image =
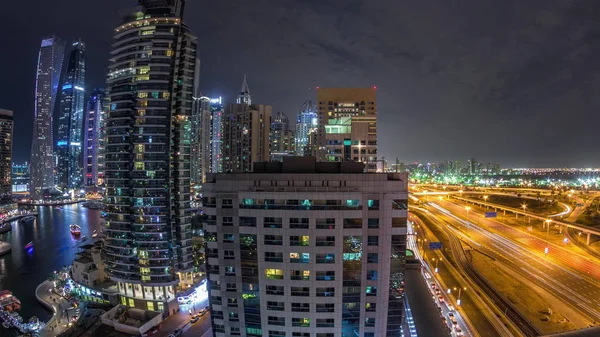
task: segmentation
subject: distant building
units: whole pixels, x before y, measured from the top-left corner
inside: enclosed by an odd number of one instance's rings
[[[88,100],[85,118],[84,134],[83,157],[84,186],[91,187],[103,185],[104,181],[104,142],[103,138],[104,126],[104,121],[106,114],[107,103],[105,89],[95,89]]]
[[[68,189],[81,188],[83,181],[83,171],[82,142],[85,101],[85,75],[86,69],[85,44],[80,40],[73,43],[67,63],[66,68],[62,76],[61,85],[60,103],[57,115],[58,119],[57,128],[57,136],[54,154],[56,159],[55,164],[55,179],[56,185],[64,190]]]
[[[473,175],[478,174],[479,164],[475,158],[469,158],[467,166],[468,164],[467,171],[468,169],[468,174]]]
[[[18,164],[12,163],[12,193],[18,192],[20,193],[29,191],[30,177],[30,165],[26,162],[23,164]]]
[[[43,198],[46,191],[54,187],[54,182],[53,173],[54,165],[53,150],[54,146],[53,137],[53,113],[55,108],[57,93],[64,55],[65,49],[65,43],[56,36],[52,36],[43,39],[41,45],[39,53],[36,78],[35,107],[34,123],[32,137],[32,145],[30,165],[31,173],[30,194],[32,199],[39,199]]]
[[[210,131],[211,129],[211,141],[210,139],[211,146],[211,172],[215,173],[222,172],[223,168],[222,163],[222,133],[223,131],[222,124],[224,112],[224,108],[221,97],[216,98],[211,98],[210,102],[211,120]]]
[[[290,130],[289,119],[283,112],[279,112],[271,119],[270,138],[271,161],[282,161],[283,157],[287,156],[291,156],[295,154],[295,133]]]
[[[320,160],[329,161],[355,161],[365,163],[367,172],[376,172],[378,167],[377,144],[377,115],[376,88],[319,88],[317,92],[319,125],[318,138],[319,147],[318,156]]]
[[[316,143],[310,140],[318,130],[318,122],[319,120],[316,108],[311,100],[304,102],[300,109],[296,125],[295,144],[296,154],[300,156],[310,155],[314,152],[309,144],[313,145]]]
[[[406,250],[408,177],[406,173],[365,174],[363,162],[315,162],[314,157],[285,157],[282,162],[255,163],[253,173],[233,173],[209,174],[203,190],[203,212],[206,216],[204,226],[206,242],[207,273],[213,333],[215,337],[236,336],[399,336],[403,313],[403,288]]]
[[[272,107],[266,105],[256,104],[248,105],[243,103],[241,104],[228,104],[226,107],[223,124],[222,153],[222,163],[224,172],[251,172],[253,163],[257,162],[268,161],[270,157],[270,145],[269,138]]]
[[[14,129],[13,111],[0,109],[0,198],[10,197],[12,194],[12,149]]]

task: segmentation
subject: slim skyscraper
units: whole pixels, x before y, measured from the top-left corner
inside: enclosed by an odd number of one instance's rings
[[[42,39],[38,60],[36,80],[34,126],[33,128],[32,145],[30,165],[31,174],[30,193],[32,199],[41,199],[44,195],[44,191],[53,187],[54,185],[53,171],[54,167],[53,162],[53,113],[55,106],[57,93],[64,55],[65,47],[64,42],[55,36]]]
[[[83,185],[87,187],[95,187],[103,184],[103,161],[104,157],[103,150],[104,144],[102,134],[104,123],[106,103],[105,89],[95,89],[89,98],[87,105],[84,130],[83,163],[83,168],[84,176]]]
[[[13,111],[0,109],[0,198],[12,197],[12,185],[11,181],[12,173],[12,146],[14,131]]]
[[[331,161],[356,161],[366,163],[366,171],[371,172],[376,172],[378,163],[377,148],[377,118],[376,87],[371,88],[321,88],[317,91],[319,123],[318,140],[319,147],[318,155],[320,160]]]
[[[222,166],[222,121],[224,112],[224,108],[221,97],[217,98],[211,98],[210,102],[211,118],[211,172],[215,173],[222,172],[223,167]]]
[[[182,21],[185,0],[139,0],[140,10],[125,18],[123,23],[115,29],[108,75],[108,89],[109,107],[106,120],[105,169],[105,208],[107,215],[105,252],[108,274],[117,284],[123,304],[172,314],[177,311],[176,288],[178,283],[192,284],[193,280],[193,268],[191,234],[190,179],[190,154],[192,99],[194,92],[197,40]]]
[[[318,123],[318,119],[317,110],[311,100],[308,100],[301,106],[296,125],[295,144],[296,153],[300,156],[309,155],[311,151],[308,151],[307,147],[310,142],[311,135],[317,131]]]
[[[191,180],[195,185],[199,185],[203,183],[207,174],[211,168],[211,121],[210,98],[205,96],[200,95],[199,97],[194,97],[191,122],[192,128],[191,161]]]
[[[83,175],[82,168],[82,142],[85,94],[85,74],[86,70],[85,45],[80,39],[73,43],[61,83],[60,107],[58,111],[58,116],[57,139],[55,150],[56,162],[56,185],[63,189],[81,188]]]

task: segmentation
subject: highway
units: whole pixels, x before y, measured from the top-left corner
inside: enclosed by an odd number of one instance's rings
[[[466,216],[464,207],[445,201],[439,203],[429,203],[432,213],[461,231],[456,231],[461,238],[475,248],[494,258],[514,271],[534,283],[541,286],[555,297],[568,304],[589,320],[590,324],[595,321],[600,321],[600,284],[596,281],[600,276],[600,271],[597,264],[586,258],[572,254],[558,246],[550,246],[547,257],[544,253],[544,249],[549,246],[544,240],[517,230],[492,219],[479,218],[479,225],[464,220],[456,215]],[[471,219],[475,212],[471,211]]]
[[[440,250],[429,250],[426,245],[419,246],[414,235],[409,235],[408,242],[408,248],[414,251],[416,256],[423,261],[424,270],[423,274],[429,284],[435,284],[444,300],[443,304],[437,301],[445,318],[448,318],[448,313],[453,312],[458,322],[466,336],[496,337],[501,336],[512,336],[497,318],[494,313],[483,301],[475,290],[475,286],[467,280],[449,263],[450,259],[449,255]],[[430,242],[435,241],[446,241],[436,237],[429,228],[431,223],[436,218],[430,218],[426,213],[417,212],[418,216],[411,216],[416,225],[415,232],[421,240],[426,239]],[[466,286],[468,290],[461,292],[461,307],[456,306],[457,295],[456,291],[452,292],[452,297],[448,294],[447,289]],[[436,265],[433,259],[439,259],[442,258],[442,263],[437,264],[438,273],[434,272]],[[428,222],[427,227],[423,220]],[[451,325],[447,319],[447,325]]]

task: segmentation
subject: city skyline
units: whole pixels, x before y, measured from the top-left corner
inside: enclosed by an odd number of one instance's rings
[[[253,7],[239,3],[188,3],[186,9],[192,30],[200,32],[199,38],[212,48],[201,49],[199,56],[202,60],[201,89],[209,97],[223,97],[225,103],[234,102],[241,76],[247,73],[254,98],[292,117],[309,94],[314,101],[314,87],[360,87],[377,85],[381,128],[378,153],[389,160],[398,157],[405,162],[422,161],[433,158],[474,156],[484,161],[499,161],[513,167],[571,167],[600,166],[592,142],[594,118],[591,113],[598,104],[595,97],[581,99],[583,94],[594,91],[598,81],[587,77],[599,67],[596,47],[584,47],[590,40],[591,28],[584,22],[594,14],[594,6],[588,3],[566,4],[544,1],[539,15],[536,6],[510,1],[487,7],[480,3],[463,13],[474,27],[454,25],[456,9],[445,3],[439,3],[439,13],[450,13],[437,20],[416,20],[429,13],[419,4],[387,4],[352,4],[342,10],[335,20],[322,20],[330,5],[301,4],[298,15],[290,15],[292,1],[284,1],[277,7],[261,15],[289,16],[291,22],[273,30],[267,20],[256,20],[247,28],[239,29],[243,20],[233,20],[225,29],[217,28],[219,19],[228,12],[232,18],[242,18],[264,9],[265,2]],[[3,108],[15,111],[15,123],[25,131],[15,135],[15,161],[22,162],[29,160],[23,154],[30,144],[27,125],[32,125],[33,105],[28,93],[33,90],[34,67],[37,44],[42,36],[53,33],[72,38],[71,29],[76,29],[87,43],[89,72],[87,88],[102,87],[106,84],[104,71],[110,43],[110,29],[117,24],[119,15],[110,15],[116,11],[123,14],[127,9],[122,1],[108,0],[101,3],[66,5],[40,4],[41,12],[52,14],[32,24],[8,21],[28,33],[18,39],[23,46],[19,55],[2,55],[3,71],[15,81],[3,83],[1,100],[7,102]],[[272,51],[281,62],[276,65],[253,51],[241,59],[232,49],[240,31],[264,34],[260,46]],[[461,41],[469,47],[489,36],[496,41],[485,48],[459,48],[442,40],[438,33],[428,37],[429,42],[421,42],[424,32],[440,32],[450,25],[448,41]],[[477,17],[492,10],[501,22],[511,21],[514,26],[509,32],[501,32]],[[353,19],[362,5],[361,25],[351,30],[338,23]],[[320,31],[331,30],[330,34],[318,35],[301,23],[307,20],[317,24]],[[375,30],[398,32],[392,40],[389,33],[373,39],[366,38]],[[374,15],[382,12],[401,15],[397,21],[384,16],[376,23]],[[68,27],[57,20],[72,13],[75,21]],[[22,12],[24,4],[14,2],[7,5],[9,11]],[[348,44],[353,39],[365,45],[365,55],[359,55],[356,45]],[[398,143],[412,143],[401,154],[394,150]],[[73,14],[87,11],[99,14],[83,19]],[[415,31],[408,31],[396,22],[414,23]],[[542,68],[544,76],[552,76],[553,81],[535,80]],[[556,29],[560,43],[556,44],[547,38]],[[510,54],[511,45],[524,50],[521,56]],[[197,20],[205,12],[213,13],[205,20]],[[539,24],[534,26],[527,23],[530,16]],[[289,26],[302,27],[300,32],[294,33]],[[511,7],[519,8],[521,14],[512,14]],[[581,12],[584,19],[576,21],[574,16]],[[12,96],[13,87],[24,88]],[[405,124],[399,122],[405,115],[408,119]],[[516,34],[522,28],[529,34]],[[437,41],[440,50],[431,49]],[[286,38],[297,43],[286,45]],[[516,92],[516,88],[522,88],[525,94]],[[248,41],[243,46],[253,50]],[[545,60],[545,55],[555,55],[551,59]],[[395,47],[395,41],[406,41]],[[573,117],[564,121],[559,116]],[[551,137],[562,133],[566,137]],[[579,151],[568,151],[575,146]]]

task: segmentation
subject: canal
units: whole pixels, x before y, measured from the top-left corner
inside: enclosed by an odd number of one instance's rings
[[[12,243],[12,252],[0,258],[0,290],[10,290],[22,302],[21,316],[26,320],[35,315],[45,321],[51,317],[51,313],[38,302],[35,296],[35,289],[42,282],[55,270],[70,265],[81,244],[70,233],[69,224],[79,224],[82,229],[82,236],[87,236],[85,243],[91,243],[93,230],[101,230],[101,218],[99,210],[93,210],[82,207],[81,204],[61,205],[62,209],[49,206],[37,207],[35,208],[39,215],[35,221],[23,224],[12,222],[12,231],[0,236],[0,240]],[[34,244],[33,250],[27,251],[23,248],[31,240]],[[0,336],[8,336],[6,329],[0,327]]]

